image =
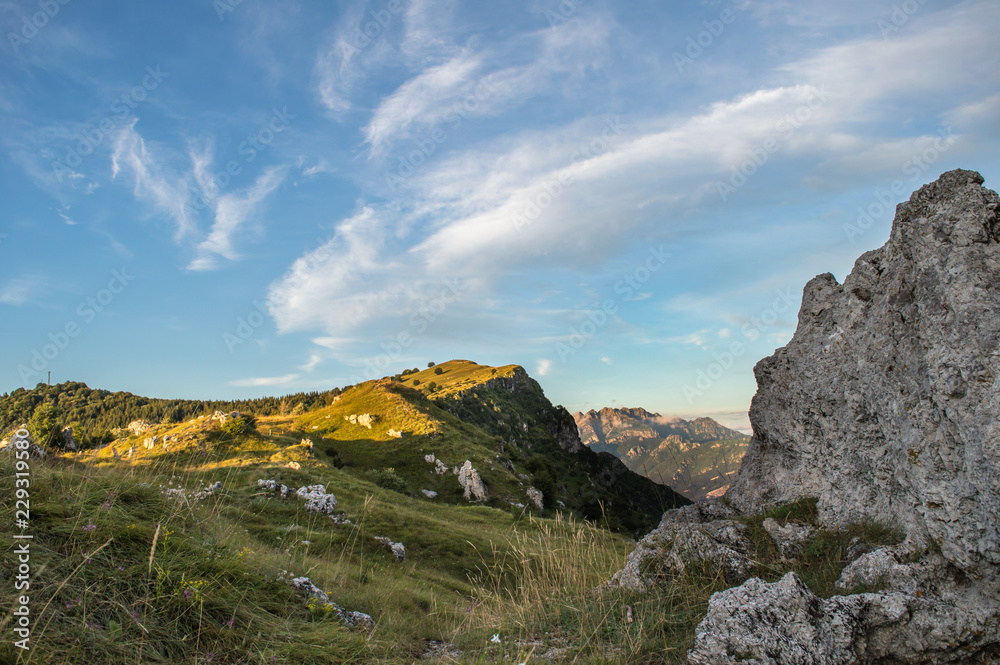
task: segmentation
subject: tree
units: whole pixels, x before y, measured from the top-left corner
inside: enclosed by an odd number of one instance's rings
[[[29,430],[35,439],[36,443],[40,445],[49,445],[57,442],[62,443],[58,438],[61,432],[58,419],[59,414],[56,408],[52,403],[46,402],[35,409],[29,422]]]
[[[441,375],[443,372],[443,368],[439,367],[437,367],[436,369],[435,367],[434,374],[437,375]]]
[[[437,387],[437,386],[436,382],[432,381],[427,384],[427,385],[430,390],[430,391],[434,391]]]
[[[239,436],[249,434],[255,430],[256,418],[251,414],[242,414],[238,417],[234,418],[228,418],[225,423],[221,427],[221,429],[232,436]]]
[[[413,386],[417,386],[420,385],[420,380],[418,379],[414,379],[413,382]]]
[[[432,362],[428,362],[427,367],[430,368],[435,366],[435,362],[431,361]]]

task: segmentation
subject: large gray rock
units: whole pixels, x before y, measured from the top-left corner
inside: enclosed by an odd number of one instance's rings
[[[690,570],[710,570],[721,573],[732,584],[746,579],[755,564],[752,544],[746,535],[747,527],[741,522],[734,519],[739,513],[726,505],[716,500],[698,503],[665,512],[658,527],[641,539],[634,550],[627,556],[624,568],[616,573],[607,585],[612,588],[622,588],[641,591],[677,576],[681,576]]]
[[[898,547],[862,552],[843,570],[838,586],[847,590],[863,586],[882,591],[822,599],[813,596],[792,572],[773,585],[754,579],[712,597],[708,615],[699,627],[689,662],[697,665],[886,663],[903,664],[1000,663],[1000,382],[1000,196],[984,187],[979,173],[957,170],[920,189],[898,207],[888,243],[861,256],[841,286],[830,274],[816,276],[806,287],[793,340],[754,367],[758,388],[749,412],[755,435],[726,499],[746,513],[808,497],[817,498],[820,524],[827,527],[869,520],[893,523],[905,529],[907,540]]]
[[[726,499],[746,513],[805,497],[817,497],[821,522],[830,524],[867,520],[892,521],[905,529],[908,543],[920,547],[934,542],[945,558],[994,595],[1000,593],[1000,377],[1000,196],[982,186],[983,178],[973,171],[956,170],[921,188],[897,208],[890,237],[884,247],[863,254],[841,286],[830,273],[816,277],[805,286],[797,329],[790,342],[754,367],[758,388],[749,413],[755,436]]]
[[[974,663],[996,663],[996,652],[984,646],[984,636],[995,635],[998,628],[996,618],[971,606],[964,608],[936,599],[891,591],[832,597],[824,600],[812,594],[795,573],[791,571],[778,582],[769,584],[755,577],[738,586],[712,595],[707,616],[697,627],[695,647],[687,654],[690,665],[851,665],[860,663],[962,665]]]
[[[457,471],[459,484],[463,488],[465,498],[470,500],[485,501],[487,498],[487,491],[478,472],[473,467],[471,461],[467,460]]]

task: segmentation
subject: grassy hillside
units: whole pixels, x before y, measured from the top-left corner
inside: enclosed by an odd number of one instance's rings
[[[600,487],[609,455],[572,453],[566,411],[548,408],[524,370],[444,364],[440,378],[454,368],[455,385],[471,376],[492,377],[434,397],[408,381],[372,381],[346,390],[325,406],[302,413],[259,417],[253,430],[235,435],[211,415],[157,425],[137,435],[129,433],[107,446],[72,452],[50,448],[46,459],[30,458],[27,471],[16,468],[13,445],[0,452],[0,475],[11,481],[16,472],[29,473],[28,497],[18,497],[10,481],[0,489],[0,505],[13,518],[16,498],[30,501],[30,520],[18,529],[11,518],[0,521],[0,537],[11,551],[16,535],[30,535],[30,588],[16,590],[13,553],[1,560],[0,663],[109,665],[163,663],[219,664],[448,663],[681,663],[711,593],[726,586],[712,571],[684,576],[644,594],[601,589],[635,544],[628,538],[566,511],[519,509],[507,502],[545,474],[528,475],[531,456],[576,455],[583,474],[595,459],[591,490]],[[465,500],[452,473],[436,474],[422,456],[431,452],[450,464],[472,460],[490,489],[490,506]],[[835,579],[849,534],[839,535],[832,550],[821,533],[815,566],[820,584]],[[337,496],[332,515],[311,511],[294,489],[317,484]],[[18,595],[29,595],[31,648],[24,652],[14,646]],[[765,538],[760,536],[761,574],[771,579],[782,572]],[[329,595],[327,600],[311,598],[288,582],[304,576]],[[332,604],[372,616],[372,624],[348,625]],[[551,480],[569,496],[578,485],[563,472]],[[379,537],[405,545],[405,558],[400,562]],[[288,496],[260,484],[263,479],[290,487]],[[436,488],[440,495],[432,500],[419,490]],[[372,418],[370,429],[357,421],[364,413]]]
[[[643,409],[606,409],[573,414],[581,438],[590,449],[611,454],[622,460],[628,468],[660,483],[669,485],[688,498],[695,500],[722,495],[729,486],[731,477],[738,469],[749,440],[748,436],[725,427],[710,418],[699,418],[689,421],[647,412]]]

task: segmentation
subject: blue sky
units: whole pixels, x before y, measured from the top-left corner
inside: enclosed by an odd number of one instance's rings
[[[525,366],[553,400],[572,410],[632,405],[683,417],[706,415],[745,428],[755,363],[791,338],[804,282],[827,270],[842,280],[860,254],[885,243],[894,205],[947,169],[978,169],[994,189],[1000,181],[1000,15],[994,0],[653,2],[559,1],[484,3],[421,0],[358,2],[209,0],[151,3],[0,0],[0,235],[0,308],[5,326],[0,354],[0,391],[66,380],[159,397],[223,398],[325,389],[453,358]]]

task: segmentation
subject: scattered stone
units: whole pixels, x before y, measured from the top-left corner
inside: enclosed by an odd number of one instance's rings
[[[291,490],[286,485],[278,483],[276,480],[272,479],[268,480],[260,479],[257,482],[258,486],[269,491],[276,491],[280,492],[281,498],[286,498]]]
[[[374,627],[374,621],[371,616],[360,612],[346,610],[330,600],[329,596],[310,581],[308,577],[292,578],[289,583],[298,590],[304,593],[310,598],[321,604],[322,608],[334,612],[338,618],[350,627],[362,627],[370,629]],[[279,580],[284,579],[279,575]]]
[[[306,511],[319,512],[328,515],[333,515],[337,504],[335,496],[331,493],[327,493],[324,485],[313,485],[301,487],[295,493],[306,500]]]
[[[305,445],[311,451],[315,450],[314,449],[314,444],[312,440],[307,438],[304,438],[300,440],[300,445]]]
[[[403,432],[390,428],[388,431],[388,436],[394,438],[402,438],[403,434]]]
[[[764,528],[778,547],[783,560],[790,561],[795,557],[814,532],[814,528],[807,525],[800,525],[790,522],[783,526],[772,518],[766,518],[763,522]]]
[[[144,439],[143,444],[144,448],[148,450],[154,448],[158,440],[157,435],[152,437],[148,437]]]
[[[529,487],[526,492],[528,498],[539,510],[543,510],[544,497],[542,492],[534,487]]]
[[[301,468],[301,464],[298,462],[294,461],[290,461],[283,466],[287,468],[295,470],[299,470]]]
[[[360,415],[352,414],[349,416],[344,416],[345,420],[349,421],[350,423],[359,425],[371,429],[373,423],[377,420],[377,416],[366,413]]]
[[[431,498],[431,499],[439,497],[437,492],[432,490],[422,489],[421,491],[427,498]]]
[[[463,489],[465,498],[471,500],[485,501],[487,497],[487,491],[481,479],[479,474],[473,467],[471,461],[467,460],[458,471],[458,480],[460,485]]]
[[[400,562],[404,560],[406,554],[404,545],[400,542],[394,542],[385,537],[375,537],[376,541],[390,548],[395,559]]]
[[[424,456],[425,461],[431,464],[435,464],[434,472],[438,475],[445,475],[448,471],[448,467],[440,460],[436,458],[434,454],[428,454]],[[455,472],[457,473],[457,468]]]
[[[63,441],[63,448],[73,451],[77,451],[78,447],[74,439],[72,426],[68,426],[61,429],[61,434]]]
[[[143,433],[152,428],[153,425],[147,421],[143,420],[134,420],[127,425],[127,429],[135,436],[138,436]]]

